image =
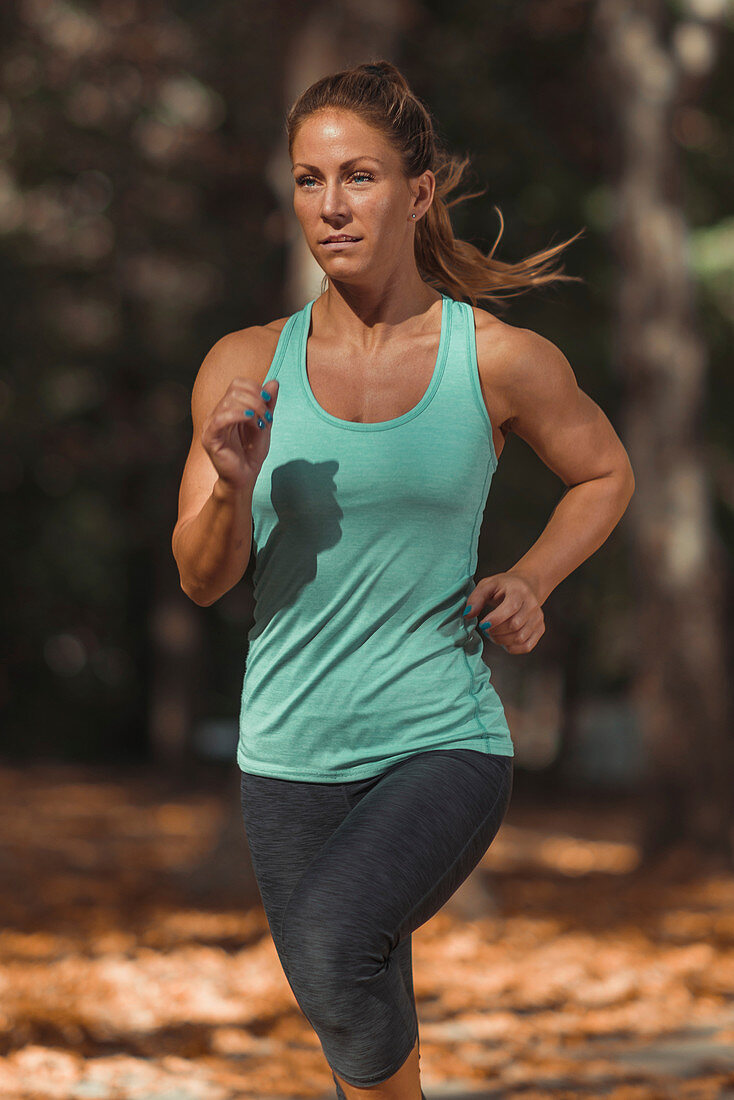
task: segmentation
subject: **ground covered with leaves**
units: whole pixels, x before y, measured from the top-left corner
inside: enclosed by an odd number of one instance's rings
[[[0,1096],[23,1100],[259,1100],[334,1097],[333,1083],[316,1036],[298,1007],[278,961],[249,865],[245,833],[239,823],[239,772],[204,769],[195,782],[182,782],[139,767],[0,765],[0,908]],[[513,800],[502,828],[477,870],[438,914],[413,935],[413,951],[423,1087],[428,1100],[494,1100],[554,1098],[734,1098],[734,873],[681,851],[651,873],[639,864],[639,799],[593,793],[542,797],[516,772]]]

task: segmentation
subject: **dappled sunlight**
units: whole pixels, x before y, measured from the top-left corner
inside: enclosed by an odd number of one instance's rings
[[[636,845],[619,841],[596,840],[562,833],[544,832],[530,827],[514,826],[506,823],[492,847],[491,866],[498,869],[524,863],[571,876],[585,875],[591,872],[604,872],[612,874],[626,874],[637,866],[639,859],[639,851]]]
[[[332,1096],[331,1078],[316,1036],[298,1008],[279,963],[249,866],[245,836],[231,847],[231,875],[202,894],[193,890],[194,877],[216,844],[235,786],[175,788],[170,779],[137,769],[130,770],[41,765],[0,769],[0,821],[5,842],[0,869],[3,913],[0,947],[5,1059],[0,1066],[0,1095],[22,1100],[78,1096],[131,1100],[169,1094],[180,1100],[256,1100]],[[588,807],[522,797],[518,782],[505,823],[477,869],[443,909],[413,935],[413,956],[421,1041],[421,1066],[425,1095],[548,1096],[608,1097],[717,1096],[725,1081],[734,1086],[734,877],[720,871],[691,876],[638,874],[634,800],[596,800]],[[674,1075],[677,1092],[662,1092],[666,1072]]]

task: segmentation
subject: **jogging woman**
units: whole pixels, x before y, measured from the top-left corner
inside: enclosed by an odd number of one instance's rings
[[[556,586],[604,543],[626,509],[635,483],[626,451],[601,408],[580,390],[564,353],[542,335],[510,325],[474,303],[567,277],[549,269],[551,259],[570,241],[517,264],[502,263],[453,235],[446,200],[465,167],[439,149],[430,115],[395,66],[383,60],[327,76],[304,91],[286,117],[295,211],[309,249],[326,276],[321,294],[288,317],[227,334],[207,353],[192,390],[193,440],[183,475],[173,546],[183,589],[198,605],[210,606],[243,577],[254,541],[255,617],[249,635],[237,754],[245,830],[274,945],[296,1000],[318,1036],[341,1100],[421,1100],[418,1031],[411,965],[411,934],[437,912],[477,865],[500,828],[512,794],[514,746],[483,655],[483,636],[513,654],[529,653],[545,632],[542,605]],[[569,488],[536,543],[506,571],[476,580],[477,540],[492,476],[510,430],[522,437]]]

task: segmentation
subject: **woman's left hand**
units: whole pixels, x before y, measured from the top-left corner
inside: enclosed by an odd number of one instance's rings
[[[477,625],[483,635],[513,654],[530,652],[545,631],[544,615],[537,596],[528,580],[520,574],[505,572],[481,579],[477,584],[467,600],[466,618],[481,617]],[[482,623],[491,623],[491,629],[482,629]]]

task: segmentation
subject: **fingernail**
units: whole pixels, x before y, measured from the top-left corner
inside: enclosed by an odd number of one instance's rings
[[[271,395],[266,391],[265,390],[261,390],[261,395],[265,401],[269,401],[271,399]]]
[[[265,422],[260,418],[259,417],[257,422],[260,429],[264,428],[265,424]]]
[[[463,615],[464,616],[471,611],[471,605],[467,605],[466,609],[464,610]]]
[[[248,416],[254,416],[254,410],[250,409],[246,409],[245,411],[245,415]]]
[[[488,620],[484,622],[479,624],[479,628],[483,630],[489,629],[492,626],[491,621]]]
[[[272,422],[273,421],[273,417],[269,410],[266,410],[265,414],[265,418],[268,422]]]

